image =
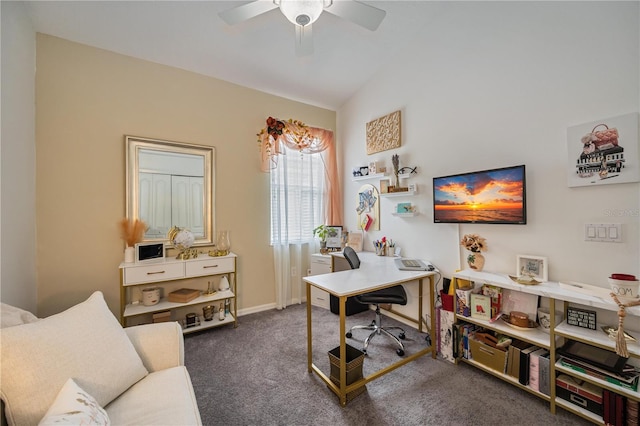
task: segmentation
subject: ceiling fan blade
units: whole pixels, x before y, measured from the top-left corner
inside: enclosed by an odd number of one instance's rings
[[[267,12],[278,7],[272,0],[258,0],[223,11],[219,13],[220,18],[224,20],[229,25],[234,25]]]
[[[312,29],[312,25],[310,24],[305,26],[295,25],[295,29],[296,37],[295,46],[296,56],[306,56],[312,54],[314,50],[313,44]]]
[[[334,0],[332,5],[325,9],[326,11],[375,32],[378,27],[386,15],[386,11],[354,0]]]

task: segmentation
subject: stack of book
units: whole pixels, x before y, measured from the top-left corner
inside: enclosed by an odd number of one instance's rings
[[[615,393],[604,388],[603,393],[603,420],[606,426],[624,426],[639,425],[638,410],[639,402]]]
[[[640,375],[633,366],[627,364],[623,370],[623,372],[619,374],[594,366],[583,361],[577,360],[563,355],[559,360],[560,364],[563,366],[582,373],[605,381],[629,390],[637,391]]]

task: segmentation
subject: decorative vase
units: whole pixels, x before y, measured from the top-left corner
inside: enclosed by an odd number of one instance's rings
[[[224,230],[218,232],[217,237],[216,248],[219,256],[225,256],[229,254],[230,250],[230,238],[229,231]]]
[[[127,263],[133,263],[135,260],[135,248],[131,246],[127,246],[124,252],[124,262]]]
[[[482,271],[483,268],[485,263],[485,259],[483,255],[479,252],[472,252],[468,255],[467,260],[468,264],[471,269],[478,271]]]

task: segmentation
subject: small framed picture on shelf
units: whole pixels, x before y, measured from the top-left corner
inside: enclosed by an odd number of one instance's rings
[[[398,203],[396,207],[396,212],[401,214],[404,213],[411,213],[414,211],[414,207],[410,202],[407,202],[403,203]]]
[[[380,192],[381,194],[386,193],[384,194],[388,193],[389,181],[385,179],[386,180],[380,180],[379,186],[380,188]]]
[[[363,232],[361,231],[350,231],[348,234],[347,246],[351,247],[352,248],[357,252],[361,252],[363,249]]]
[[[342,245],[342,226],[327,226],[327,233],[326,246],[328,250],[335,249],[341,249]]]
[[[377,172],[377,166],[376,162],[372,161],[373,162],[369,162],[368,169],[369,169],[368,172],[370,175],[378,173]]]
[[[517,276],[528,275],[542,282],[548,281],[548,261],[546,257],[535,256],[531,255],[517,255]]]
[[[489,296],[478,294],[471,294],[471,316],[472,318],[488,320],[491,319],[491,297]]]

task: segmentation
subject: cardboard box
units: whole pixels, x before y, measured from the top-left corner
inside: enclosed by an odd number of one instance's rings
[[[169,293],[168,298],[168,302],[181,303],[186,303],[200,296],[200,291],[193,289],[183,288]]]
[[[474,339],[469,339],[469,343],[471,352],[471,358],[475,361],[501,373],[505,373],[507,362],[507,351],[492,347]]]

